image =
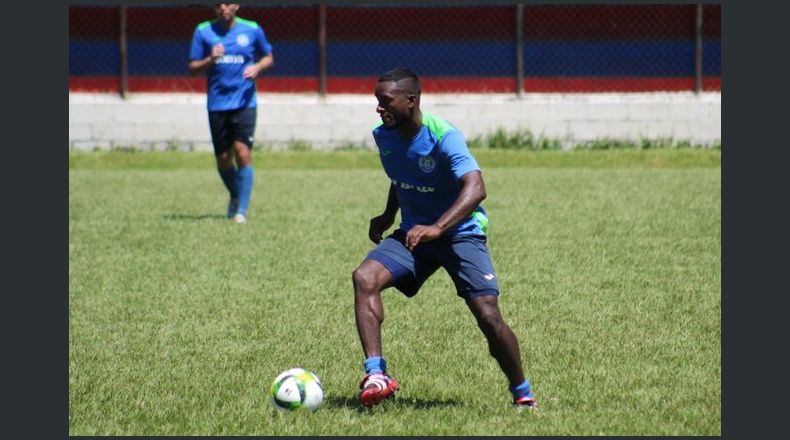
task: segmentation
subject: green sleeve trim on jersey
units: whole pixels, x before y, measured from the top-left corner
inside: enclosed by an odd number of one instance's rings
[[[203,29],[210,26],[212,23],[211,19],[198,24],[197,28],[202,30]]]
[[[374,130],[379,127],[383,125],[383,121],[379,120],[373,127]]]
[[[258,26],[257,22],[239,17],[240,16],[236,16],[236,20],[240,23],[255,28],[259,27]]]
[[[441,141],[447,133],[451,131],[455,128],[448,122],[438,117],[432,115],[428,113],[423,112],[423,118],[422,123],[436,136],[439,141]]]
[[[471,217],[472,217],[476,220],[480,227],[484,235],[487,235],[488,228],[489,224],[489,220],[486,215],[479,211],[474,211]]]

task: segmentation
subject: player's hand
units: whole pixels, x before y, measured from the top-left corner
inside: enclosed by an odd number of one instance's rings
[[[412,250],[420,243],[434,240],[440,237],[442,232],[439,227],[431,225],[416,225],[409,230],[406,236],[405,243],[406,247],[410,250]]]
[[[218,43],[212,47],[211,56],[212,61],[215,62],[219,58],[223,56],[225,52],[224,45],[221,44],[223,43]]]
[[[252,79],[256,78],[259,72],[259,70],[255,67],[251,65],[244,69],[243,76],[246,79]]]
[[[383,214],[370,219],[369,236],[370,240],[377,244],[381,242],[382,238],[384,232],[391,227],[394,222],[394,217]]]

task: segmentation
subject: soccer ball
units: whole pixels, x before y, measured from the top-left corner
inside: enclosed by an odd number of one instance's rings
[[[271,387],[272,404],[278,411],[289,411],[305,409],[309,411],[316,411],[320,406],[324,397],[323,387],[318,376],[312,372],[302,368],[293,368],[280,373],[274,380]]]

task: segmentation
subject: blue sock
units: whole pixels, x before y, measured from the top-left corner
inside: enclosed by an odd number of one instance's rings
[[[246,216],[251,196],[254,180],[254,171],[251,165],[238,168],[236,182],[238,190],[239,207],[237,212]]]
[[[217,169],[220,175],[223,182],[230,193],[231,199],[238,199],[237,181],[237,171],[235,167],[231,167],[225,170]]]
[[[387,366],[384,358],[380,356],[374,356],[367,358],[364,362],[364,366],[366,374],[379,373],[386,373]]]
[[[509,389],[512,394],[514,398],[525,397],[523,396],[531,397],[532,395],[531,391],[531,387],[527,379],[521,385],[515,386],[509,385]]]

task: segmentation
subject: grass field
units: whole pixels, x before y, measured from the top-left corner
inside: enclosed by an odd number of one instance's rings
[[[383,209],[388,183],[373,152],[268,152],[255,155],[256,178],[249,224],[237,227],[224,218],[226,195],[208,153],[69,153],[69,435],[721,435],[721,151],[690,150],[531,152],[475,150],[487,183],[488,197],[484,204],[491,218],[489,244],[502,291],[502,312],[520,340],[525,367],[541,406],[540,413],[517,413],[511,408],[506,383],[463,301],[456,297],[449,277],[441,271],[411,300],[391,290],[385,291],[384,354],[402,387],[397,399],[367,411],[355,403],[363,360],[354,322],[350,273],[373,246],[367,239],[368,220]],[[269,403],[268,388],[278,372],[294,366],[310,368],[321,376],[327,394],[322,408],[313,414],[278,414]]]

